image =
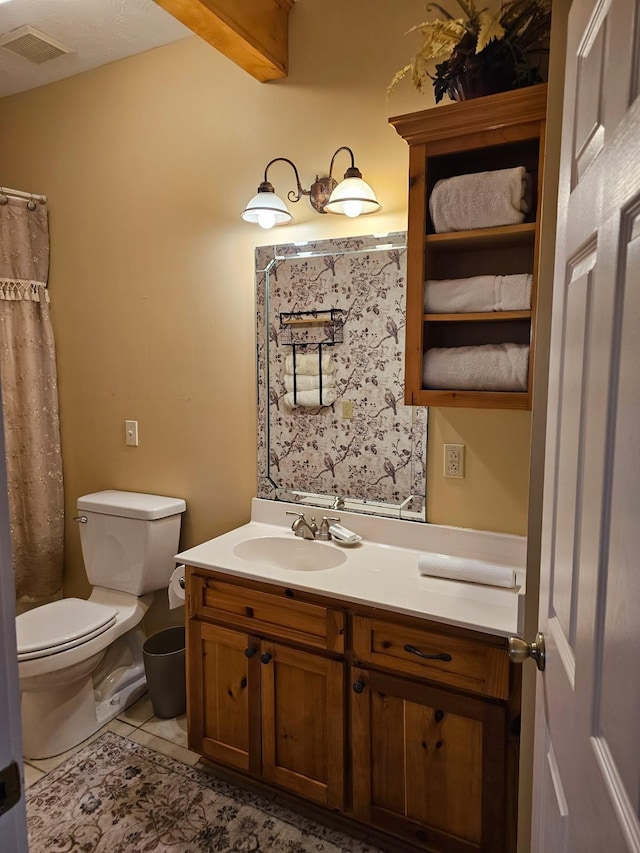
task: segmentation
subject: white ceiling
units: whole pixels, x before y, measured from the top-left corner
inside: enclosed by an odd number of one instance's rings
[[[0,48],[0,97],[40,86],[149,49],[193,35],[188,29],[150,0],[10,0],[6,2],[0,1],[0,36],[25,25],[35,27],[74,51],[38,65]]]

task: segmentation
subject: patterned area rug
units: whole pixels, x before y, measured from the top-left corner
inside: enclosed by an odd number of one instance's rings
[[[263,853],[274,851],[281,853],[381,853],[374,848],[308,820],[273,803],[265,798],[234,787],[201,771],[164,756],[116,734],[107,732],[33,785],[27,792],[27,801],[30,853],[143,853],[150,850],[165,853]]]

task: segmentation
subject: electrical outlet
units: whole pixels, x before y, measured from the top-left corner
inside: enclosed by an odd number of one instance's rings
[[[449,478],[464,478],[464,452],[465,446],[461,444],[444,444],[444,477]]]
[[[342,419],[353,419],[353,401],[342,401]]]
[[[134,420],[125,420],[125,444],[128,446],[139,446],[138,422]]]

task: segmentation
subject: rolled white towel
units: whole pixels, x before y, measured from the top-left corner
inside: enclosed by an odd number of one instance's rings
[[[531,308],[531,297],[532,275],[527,273],[507,275],[483,275],[460,279],[432,280],[425,281],[424,298],[424,313],[449,313],[528,310]]]
[[[295,361],[295,373],[298,375],[319,375],[320,372],[325,373],[332,373],[332,361],[331,354],[324,352],[320,360],[318,352],[304,353],[296,352]],[[285,373],[293,375],[294,371],[294,362],[293,355],[287,355],[285,359]],[[323,370],[320,371],[320,363]]]
[[[422,575],[509,588],[516,587],[516,576],[513,568],[488,563],[483,561],[467,558],[462,558],[439,554],[423,554],[418,557],[418,571]]]
[[[460,175],[438,181],[432,190],[429,202],[429,210],[436,233],[469,230],[497,226],[522,223],[529,208],[530,179],[524,166],[514,168]]]
[[[293,393],[286,393],[282,398],[285,406],[290,409],[298,407],[307,407],[330,406],[335,402],[337,397],[335,388],[323,389],[322,396],[322,403],[320,403],[319,394],[319,389],[303,391],[297,392],[295,402]]]
[[[298,392],[319,389],[320,379],[320,375],[313,375],[301,374],[296,376],[296,389]],[[332,373],[322,373],[322,385],[323,389],[333,387],[336,385],[335,375]],[[285,372],[284,379],[285,387],[286,391],[291,392],[294,390],[294,376]]]
[[[523,344],[505,343],[445,348],[433,348],[426,351],[423,361],[423,386],[428,389],[499,391],[526,391],[528,382],[529,345]]]

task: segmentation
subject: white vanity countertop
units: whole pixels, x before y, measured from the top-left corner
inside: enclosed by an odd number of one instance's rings
[[[254,498],[250,523],[178,554],[175,559],[192,566],[224,572],[237,577],[268,582],[308,592],[338,598],[351,603],[383,608],[395,612],[502,636],[522,633],[524,612],[526,541],[524,537],[380,518],[353,513],[340,513],[341,523],[363,536],[363,541],[354,547],[340,546],[333,541],[303,543],[311,549],[317,545],[338,551],[346,558],[338,567],[320,570],[287,569],[268,562],[254,562],[237,556],[233,550],[245,541],[269,537],[296,538],[289,528],[291,517],[284,515],[287,509],[299,509],[294,505]],[[418,556],[428,552],[473,558],[514,568],[518,586],[508,589],[422,576],[418,572]],[[324,510],[317,510],[316,521],[320,520]],[[308,519],[314,509],[304,508]]]

